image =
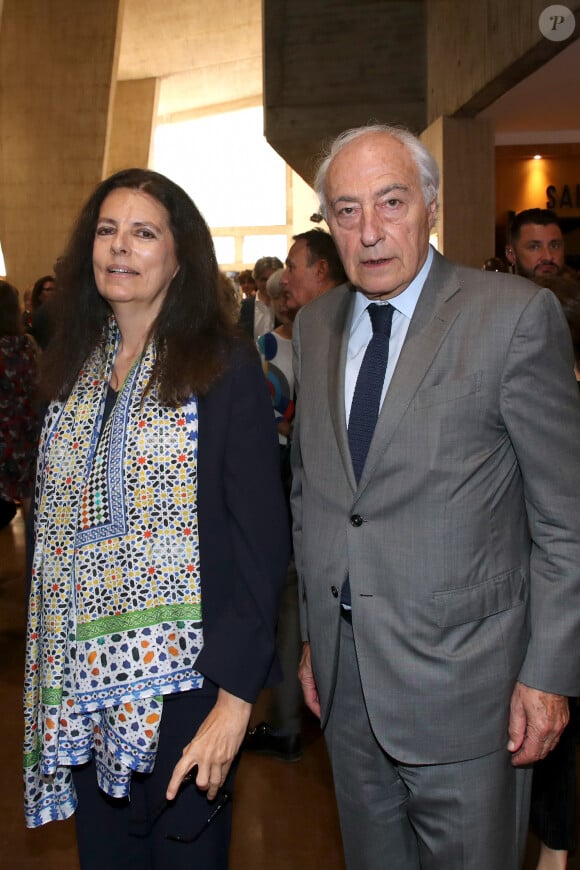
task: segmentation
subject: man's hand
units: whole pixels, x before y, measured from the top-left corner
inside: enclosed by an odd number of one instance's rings
[[[299,679],[302,685],[303,693],[305,702],[308,708],[320,719],[321,713],[319,698],[316,684],[312,669],[310,643],[304,643],[303,650],[298,672]]]
[[[165,795],[169,801],[175,798],[184,778],[194,766],[198,766],[195,781],[198,788],[207,792],[208,799],[213,800],[224,781],[246,733],[252,705],[220,688],[215,705],[199,728],[194,738],[183,750],[181,759],[175,767]]]
[[[292,423],[283,418],[278,420],[277,425],[277,430],[279,434],[285,437],[290,437],[292,433]]]
[[[561,734],[569,719],[569,708],[567,696],[542,692],[518,682],[515,686],[510,703],[509,736],[508,750],[513,753],[512,762],[513,766],[524,766],[544,758],[557,744]]]

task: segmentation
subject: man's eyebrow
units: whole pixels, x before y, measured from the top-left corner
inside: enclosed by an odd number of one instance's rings
[[[358,198],[356,196],[342,195],[331,200],[331,207],[341,202],[358,202]]]
[[[382,188],[373,194],[373,198],[380,198],[394,191],[401,191],[405,192],[409,191],[408,185],[396,182]],[[345,194],[334,198],[336,199],[331,200],[331,206],[335,206],[337,204],[343,202],[360,202],[359,197]]]
[[[402,191],[407,192],[409,189],[408,185],[401,183],[394,183],[387,186],[378,191],[375,196],[379,198],[388,194],[394,191]]]

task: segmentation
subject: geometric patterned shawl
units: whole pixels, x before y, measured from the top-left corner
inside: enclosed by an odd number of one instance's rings
[[[131,771],[151,771],[155,758],[164,695],[199,687],[204,680],[193,667],[203,644],[197,512],[197,403],[195,397],[179,409],[160,406],[154,388],[145,393],[156,354],[150,344],[126,379],[110,415],[103,426],[105,400],[119,340],[117,325],[112,318],[105,346],[91,353],[67,401],[51,404],[42,429],[37,476],[35,544],[29,612],[24,699],[25,715],[24,777],[26,825],[32,827],[71,815],[77,805],[70,767],[95,757],[99,786],[114,798],[129,794]]]

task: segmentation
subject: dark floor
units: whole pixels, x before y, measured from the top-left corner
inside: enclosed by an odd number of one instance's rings
[[[300,763],[288,764],[273,759],[248,755],[243,758],[237,779],[234,806],[234,830],[231,853],[230,870],[344,870],[330,771],[323,741],[313,718],[307,717],[304,726],[305,753]],[[0,534],[0,697],[3,703],[0,724],[0,869],[7,870],[42,868],[46,870],[78,870],[74,838],[74,822],[56,823],[31,831],[25,829],[22,817],[21,752],[21,690],[24,626],[23,525],[20,515]],[[534,870],[538,844],[530,836],[525,870]],[[570,858],[569,870],[580,870],[580,854]],[[259,720],[263,699],[255,711],[254,719]]]

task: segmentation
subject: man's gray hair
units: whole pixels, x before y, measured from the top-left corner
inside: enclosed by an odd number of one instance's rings
[[[368,134],[384,134],[395,139],[405,146],[418,169],[423,197],[426,206],[437,200],[439,191],[439,168],[434,157],[422,142],[409,130],[402,126],[373,124],[351,129],[343,132],[332,142],[326,154],[319,165],[314,184],[314,188],[319,198],[321,214],[326,218],[328,204],[326,200],[324,187],[328,168],[335,157],[348,143]]]

